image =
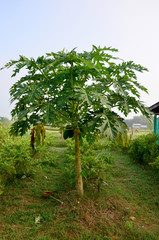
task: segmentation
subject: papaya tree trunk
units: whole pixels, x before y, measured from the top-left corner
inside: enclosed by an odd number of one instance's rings
[[[81,168],[81,162],[80,147],[80,131],[79,129],[75,129],[74,131],[75,141],[75,170],[76,186],[76,191],[78,195],[82,195],[84,194],[83,187],[83,182],[81,172],[82,171]]]

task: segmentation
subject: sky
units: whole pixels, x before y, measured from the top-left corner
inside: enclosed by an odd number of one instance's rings
[[[159,9],[159,0],[57,0],[4,0],[0,0],[0,68],[11,59],[17,60],[20,54],[29,57],[37,57],[46,53],[59,51],[65,48],[71,51],[75,46],[79,52],[86,50],[87,51],[91,50],[92,45],[102,46],[111,46],[119,50],[119,57],[127,61],[131,60],[148,68],[148,72],[138,74],[138,81],[148,89],[149,94],[141,93],[141,99],[147,107],[159,101]],[[12,69],[5,69],[0,71],[0,116],[11,118],[10,112],[13,107],[10,103],[9,89],[19,78],[11,78]]]

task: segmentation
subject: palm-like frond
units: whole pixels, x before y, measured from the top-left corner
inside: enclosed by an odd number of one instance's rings
[[[93,45],[92,51],[79,53],[74,49],[69,52],[64,50],[56,53],[49,53],[36,59],[32,58],[27,58],[21,55],[19,60],[12,60],[3,67],[5,68],[14,67],[13,74],[13,78],[20,72],[22,68],[26,69],[27,74],[14,84],[10,90],[11,102],[16,102],[12,112],[12,116],[17,118],[17,121],[12,125],[11,132],[17,134],[17,133],[24,134],[31,124],[34,124],[39,121],[47,122],[55,124],[59,122],[64,124],[67,123],[71,124],[73,128],[84,126],[87,133],[96,131],[102,126],[103,131],[112,138],[115,136],[121,127],[125,129],[124,121],[119,115],[115,113],[113,109],[117,109],[126,115],[132,110],[136,111],[141,111],[144,115],[149,116],[149,113],[140,99],[140,90],[147,93],[147,89],[137,82],[136,71],[140,72],[147,71],[147,69],[138,64],[136,64],[131,61],[125,62],[113,55],[118,50],[110,47],[97,47]]]

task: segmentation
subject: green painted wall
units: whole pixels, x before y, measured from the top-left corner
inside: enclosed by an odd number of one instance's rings
[[[154,133],[159,135],[159,117],[158,119],[155,115],[154,120]]]

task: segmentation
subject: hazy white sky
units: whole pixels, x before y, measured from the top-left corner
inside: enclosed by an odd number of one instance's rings
[[[20,54],[30,57],[36,57],[51,51],[58,51],[64,48],[70,50],[76,46],[78,51],[91,50],[91,45],[110,46],[119,49],[119,57],[125,60],[131,60],[148,68],[150,72],[138,74],[138,81],[148,88],[149,94],[142,94],[141,99],[148,106],[149,106],[159,101],[159,0],[57,0],[4,0],[0,0],[0,68],[11,59],[17,59]],[[9,102],[9,87],[19,78],[11,78],[11,70],[6,69],[0,72],[0,116],[10,117],[10,112],[12,108]]]

